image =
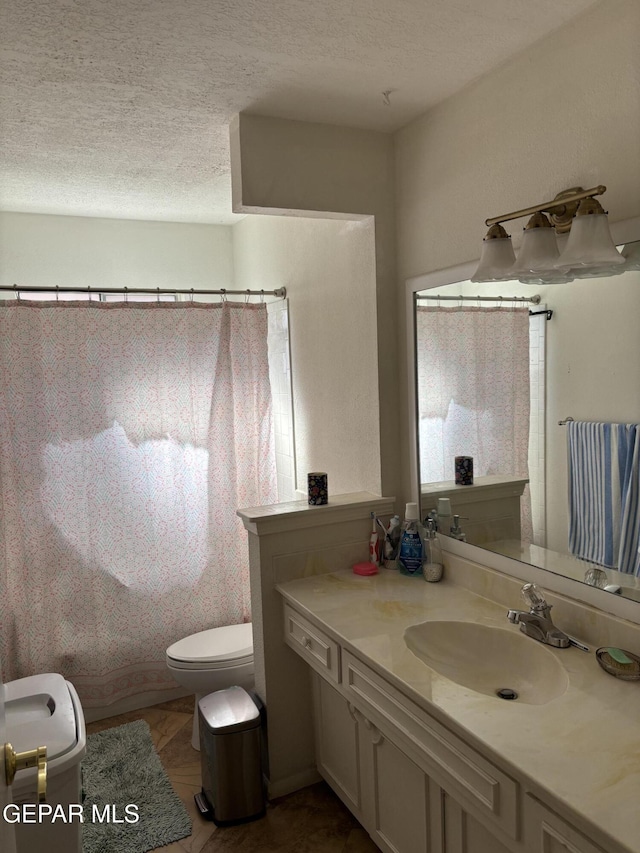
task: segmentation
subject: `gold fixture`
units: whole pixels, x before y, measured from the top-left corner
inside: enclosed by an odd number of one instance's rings
[[[11,785],[14,779],[16,772],[33,767],[37,767],[37,788],[38,802],[43,803],[46,799],[47,775],[47,746],[40,746],[31,750],[17,753],[9,742],[4,744],[6,784]]]
[[[606,213],[595,197],[604,193],[607,189],[603,184],[590,188],[574,187],[561,191],[552,200],[484,220],[489,229],[484,238],[479,265],[470,280],[474,282],[492,282],[516,279],[523,283],[539,285],[567,283],[576,278],[600,277],[618,274],[631,267],[626,258],[617,249],[611,237]],[[510,237],[501,223],[527,216],[531,217],[525,228],[517,257],[514,252]]]
[[[485,224],[488,226],[534,214],[540,212],[546,212],[551,213],[551,221],[557,233],[564,233],[569,231],[580,201],[602,194],[606,191],[606,186],[600,185],[587,190],[577,186],[558,193],[552,201],[546,202],[489,219],[485,220]]]

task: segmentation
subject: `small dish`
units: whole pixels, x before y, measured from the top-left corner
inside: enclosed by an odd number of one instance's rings
[[[620,649],[608,647],[603,647],[596,650],[596,657],[600,666],[609,674],[622,680],[635,681],[640,680],[640,657],[628,651]]]

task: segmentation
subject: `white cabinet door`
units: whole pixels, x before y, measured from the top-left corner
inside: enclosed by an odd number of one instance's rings
[[[314,673],[313,678],[315,738],[316,744],[316,762],[318,770],[355,816],[362,821],[362,799],[359,748],[359,720],[345,698],[324,679]]]
[[[525,805],[528,831],[530,835],[529,848],[533,853],[604,853],[605,848],[600,846],[539,801],[528,793]]]
[[[444,853],[510,853],[510,849],[500,843],[491,832],[474,817],[464,810],[460,804],[444,791],[441,791],[443,816],[444,820]]]
[[[365,718],[360,730],[361,738],[361,762],[365,808],[365,821],[372,838],[386,853],[440,853],[440,848],[432,845],[430,805],[430,781],[427,775],[373,725]]]
[[[425,773],[348,702],[340,692],[323,678],[313,675],[316,742],[316,759],[319,772],[363,825],[377,845],[386,853],[441,853],[440,833],[431,820],[430,782]],[[437,802],[435,820],[439,820]]]

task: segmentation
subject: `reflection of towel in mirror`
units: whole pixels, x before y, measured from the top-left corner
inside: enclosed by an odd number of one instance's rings
[[[640,438],[638,424],[591,423],[574,421],[568,423],[569,548],[572,555],[633,575],[640,575]]]

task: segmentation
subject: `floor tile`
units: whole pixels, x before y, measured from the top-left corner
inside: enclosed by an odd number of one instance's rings
[[[148,723],[156,750],[160,750],[173,738],[175,734],[188,724],[191,725],[192,720],[191,716],[185,713],[167,711],[158,709],[154,707],[124,713],[111,718],[103,719],[87,725],[87,734],[91,734],[108,728],[142,719]]]
[[[184,804],[192,820],[193,832],[189,837],[157,849],[156,853],[265,853],[374,853],[378,851],[366,832],[326,784],[322,782],[268,803],[265,816],[257,820],[231,827],[219,827],[201,817],[194,802],[194,795],[201,790],[201,754],[191,746],[192,697],[96,721],[86,726],[89,734],[139,719],[147,720],[158,753],[175,791]]]
[[[191,695],[180,698],[152,706],[158,709],[163,710],[174,711],[192,714],[194,713],[195,703],[195,695]]]
[[[366,831],[360,826],[355,827],[357,828],[352,829],[347,839],[346,845],[343,849],[342,853],[379,853],[379,849],[374,843]]]

